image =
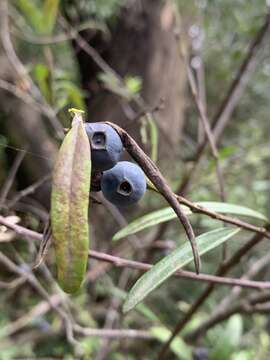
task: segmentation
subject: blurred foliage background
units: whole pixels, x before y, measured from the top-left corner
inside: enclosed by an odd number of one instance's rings
[[[48,218],[50,190],[49,181],[9,206],[4,206],[24,189],[50,174],[55,154],[63,136],[63,129],[70,126],[69,107],[84,109],[86,121],[113,121],[131,133],[150,156],[154,159],[175,191],[194,164],[197,146],[204,136],[198,120],[198,113],[190,91],[183,59],[179,55],[174,33],[180,21],[181,40],[185,43],[188,59],[199,86],[208,115],[211,120],[224,98],[246,55],[249,46],[264,22],[269,3],[264,0],[189,0],[162,1],[158,0],[2,0],[0,19],[1,33],[0,58],[0,152],[1,212],[13,221],[41,233]],[[81,333],[76,334],[77,345],[66,341],[64,326],[55,309],[49,309],[46,299],[20,275],[14,275],[1,262],[0,327],[0,359],[155,359],[161,346],[176,323],[187,311],[205,287],[204,283],[171,278],[135,310],[123,316],[121,308],[125,295],[139,275],[137,271],[105,266],[97,261],[91,259],[86,281],[79,294],[68,297],[60,291],[54,279],[55,274],[54,255],[50,249],[45,265],[34,274],[38,282],[52,296],[56,296],[61,307],[81,325],[93,329],[113,328],[120,329],[138,329],[151,334],[152,339],[105,339],[101,336],[85,336]],[[220,162],[225,186],[226,202],[243,205],[270,216],[269,142],[270,66],[269,31],[263,47],[256,55],[257,64],[218,143]],[[226,287],[218,287],[171,345],[166,359],[257,360],[270,359],[269,318],[267,314],[234,315],[215,326],[193,342],[185,343],[182,337],[210,315],[230,290]],[[126,240],[114,246],[110,238],[126,223],[153,210],[165,207],[166,203],[156,194],[148,193],[138,206],[123,214],[108,205],[90,205],[91,248],[109,253],[122,248],[121,256],[137,260],[155,262],[170,251],[160,246],[148,248],[126,247]],[[220,201],[220,195],[213,157],[207,147],[186,194],[192,201]],[[2,226],[0,245],[2,252],[16,263],[21,271],[28,271],[35,258],[38,245],[32,241],[25,241]],[[240,277],[259,259],[269,251],[266,242],[253,249],[230,275]],[[171,221],[160,239],[166,244],[180,244],[186,241],[183,230],[177,221]],[[220,222],[201,215],[194,215],[191,220],[197,235],[220,226]],[[222,250],[218,249],[203,257],[203,272],[213,274],[222,260]],[[138,234],[130,240],[142,245],[147,244],[157,235],[158,227]],[[244,231],[227,248],[229,255],[249,238],[251,234]],[[8,193],[3,197],[3,189],[17,161],[19,166]],[[257,274],[256,280],[266,280],[270,277],[267,266]],[[5,2],[8,6],[8,22],[4,12]],[[241,295],[244,299],[251,290],[243,290]]]

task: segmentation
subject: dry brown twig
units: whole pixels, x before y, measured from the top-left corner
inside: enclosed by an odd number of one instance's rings
[[[124,130],[118,126],[112,123],[108,122],[107,123],[116,130],[120,137],[125,148],[131,156],[141,167],[157,189],[160,193],[167,201],[173,209],[182,224],[184,228],[191,245],[193,253],[196,271],[198,274],[200,270],[200,259],[197,248],[195,236],[191,225],[187,217],[183,212],[178,202],[169,186],[166,181],[163,177],[160,171],[153,161],[146,155],[133,138]]]

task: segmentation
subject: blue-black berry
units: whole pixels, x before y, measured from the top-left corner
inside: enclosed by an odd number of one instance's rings
[[[146,190],[146,179],[144,174],[140,167],[137,165],[127,161],[121,161],[115,166],[111,169],[104,172],[102,177],[101,184],[101,189],[106,199],[115,205],[119,207],[126,207],[134,204],[138,202],[143,196]]]
[[[107,170],[111,168],[116,165],[120,158],[123,151],[123,147],[122,142],[119,136],[115,130],[110,126],[106,124],[100,123],[85,123],[85,129],[89,139],[91,147],[92,168],[95,170],[102,171]]]

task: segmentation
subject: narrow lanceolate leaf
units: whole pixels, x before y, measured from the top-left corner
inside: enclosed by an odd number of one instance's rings
[[[156,264],[148,271],[140,277],[130,291],[124,304],[123,311],[126,312],[133,308],[174,273],[176,271],[193,260],[193,253],[188,243],[186,243],[175,250]],[[225,242],[235,235],[241,229],[234,229],[226,227],[227,228],[220,228],[203,234],[197,237],[196,239],[198,250],[200,256]]]
[[[156,124],[151,114],[147,114],[147,118],[149,126],[150,132],[151,150],[151,159],[155,162],[157,161],[158,155],[158,129]]]
[[[91,165],[90,146],[80,115],[75,115],[71,129],[66,136],[60,148],[56,161],[53,172],[51,204],[51,218],[53,243],[55,248],[58,280],[59,284],[65,292],[72,293],[78,290],[83,280],[87,265],[89,242],[89,233],[88,218],[89,196]]]
[[[165,222],[175,219],[177,217],[173,209],[168,207],[152,212],[141,217],[133,221],[125,227],[119,231],[113,236],[113,240],[116,241],[121,239],[127,236],[138,232],[148,228],[159,224]],[[201,206],[209,210],[224,214],[229,214],[233,215],[250,217],[256,219],[267,221],[267,218],[261,213],[246,207],[228,203],[216,202],[197,202],[196,204]],[[189,208],[183,205],[182,204],[182,209],[185,214],[189,215],[193,214]]]

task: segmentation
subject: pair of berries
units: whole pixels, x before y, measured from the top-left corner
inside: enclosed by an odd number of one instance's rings
[[[123,147],[122,142],[117,132],[110,125],[99,123],[85,123],[85,129],[90,141],[91,148],[92,166],[94,171],[103,172],[101,179],[101,189],[105,198],[118,207],[126,207],[134,204],[140,200],[146,191],[146,180],[143,172],[139,166],[127,161],[119,161],[123,151]]]

